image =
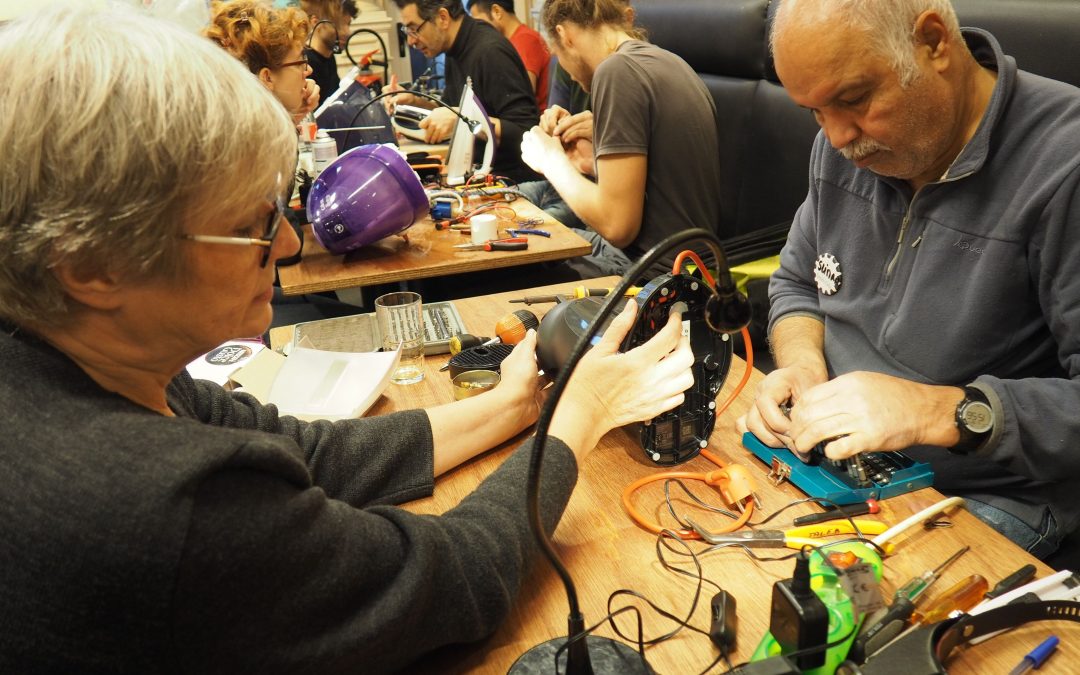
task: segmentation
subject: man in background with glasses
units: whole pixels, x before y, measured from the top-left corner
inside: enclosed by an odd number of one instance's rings
[[[401,20],[410,45],[420,50],[428,58],[446,54],[446,85],[441,99],[449,105],[459,105],[466,78],[471,78],[474,92],[493,122],[497,144],[492,173],[521,182],[539,177],[520,160],[520,144],[523,133],[539,122],[539,111],[525,67],[511,43],[492,27],[467,15],[460,0],[394,0],[401,12]],[[432,101],[407,94],[391,97],[390,105],[400,103],[435,109],[421,124],[429,144],[448,140],[458,119],[450,110],[436,107]]]

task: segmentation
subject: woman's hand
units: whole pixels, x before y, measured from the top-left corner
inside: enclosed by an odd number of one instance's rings
[[[540,408],[546,398],[543,388],[548,382],[540,376],[535,354],[537,341],[536,331],[530,329],[523,340],[515,346],[511,353],[501,364],[501,380],[495,390],[506,397],[504,405],[512,406],[518,410],[517,418],[521,421],[519,431],[533,424],[538,417]]]
[[[501,381],[493,390],[427,410],[432,429],[434,448],[434,469],[437,476],[520,433],[536,421],[543,396],[540,389],[543,384],[535,358],[536,333],[532,329],[501,364]]]
[[[631,423],[649,420],[681,404],[685,397],[684,392],[694,384],[691,368],[695,359],[688,339],[682,335],[681,314],[673,313],[664,327],[647,342],[625,353],[619,353],[619,346],[633,325],[636,313],[636,303],[630,299],[624,309],[609,326],[601,340],[579,362],[556,409],[550,429],[550,434],[563,440],[581,458],[595,447],[602,436],[612,429]]]
[[[304,120],[308,115],[315,110],[320,100],[320,89],[313,79],[306,79],[304,87],[301,96],[300,108],[293,112],[292,117],[294,123],[298,124]]]

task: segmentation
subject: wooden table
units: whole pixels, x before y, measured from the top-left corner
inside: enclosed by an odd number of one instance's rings
[[[407,240],[400,236],[390,237],[342,256],[331,254],[317,242],[307,225],[301,263],[279,269],[280,286],[287,296],[413,280],[565,259],[590,253],[591,245],[571,229],[563,225],[523,198],[519,198],[510,205],[522,218],[544,217],[544,224],[527,226],[551,232],[551,237],[529,236],[529,249],[520,251],[461,251],[452,245],[470,242],[468,235],[449,230],[436,231],[430,217],[420,220],[406,231]]]
[[[645,458],[634,437],[624,430],[615,430],[606,436],[582,465],[576,490],[554,536],[555,545],[575,582],[587,624],[603,620],[609,593],[624,588],[638,591],[676,616],[687,615],[696,582],[663,570],[655,556],[656,537],[635,526],[621,508],[620,493],[626,484],[660,470]],[[927,600],[969,574],[983,574],[991,585],[1023,564],[1035,563],[1039,578],[1053,572],[961,508],[949,513],[950,528],[927,530],[918,527],[897,539],[896,554],[886,559],[884,591],[889,594],[908,579],[938,565],[964,544],[973,547],[949,568],[927,595]],[[478,644],[448,647],[427,657],[409,673],[504,673],[525,650],[566,632],[567,602],[562,584],[545,559],[539,558],[508,619],[492,638]],[[701,557],[705,576],[735,595],[738,607],[738,645],[731,659],[736,663],[748,660],[768,625],[772,583],[792,575],[792,561],[757,563],[735,549],[713,552]],[[1006,673],[1051,631],[1061,636],[1061,646],[1039,673],[1074,673],[1074,659],[1080,658],[1080,625],[1062,622],[1031,624],[969,649],[956,651],[948,665],[950,673]],[[710,448],[729,462],[746,465],[757,481],[765,513],[805,496],[791,485],[773,486],[766,480],[766,467],[741,447],[734,419],[748,408],[761,373],[757,371],[731,407],[717,421]],[[452,508],[513,450],[520,438],[462,466],[439,480],[433,497],[408,504],[409,511],[437,514]],[[700,673],[718,653],[706,635],[684,631],[674,638],[647,649],[647,658],[658,674]],[[390,387],[370,415],[452,401],[449,377],[437,371],[447,357],[427,357],[423,384]],[[454,301],[469,331],[488,335],[497,320],[519,305],[508,304],[509,298],[545,294],[570,287],[563,285]],[[925,489],[883,502],[880,518],[893,524],[942,498],[933,489]],[[672,525],[665,511],[660,482],[641,490],[635,502],[652,516]],[[646,609],[644,622],[646,639],[669,631],[673,624]],[[717,401],[726,401],[744,371],[745,363],[737,357]],[[691,623],[708,630],[708,602],[715,590],[707,585]],[[691,471],[707,471],[716,467],[700,456],[680,468]],[[291,338],[290,327],[272,330],[275,347]],[[721,517],[704,514],[699,520],[720,527]],[[615,277],[589,282],[590,287],[612,286]],[[791,517],[817,509],[804,505],[790,511]],[[606,623],[597,634],[614,636]],[[708,499],[708,493],[697,484],[696,492]],[[544,305],[530,307],[542,317]],[[779,523],[789,523],[791,518],[780,516]]]

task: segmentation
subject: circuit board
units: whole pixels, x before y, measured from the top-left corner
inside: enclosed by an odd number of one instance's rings
[[[789,481],[809,496],[826,499],[841,505],[860,503],[872,498],[879,501],[933,485],[933,473],[929,464],[916,461],[901,452],[883,452],[863,453],[851,459],[833,460],[826,457],[819,446],[813,450],[808,461],[804,462],[786,448],[772,448],[765,445],[751,433],[743,434],[742,445],[770,468],[769,477],[774,484]]]

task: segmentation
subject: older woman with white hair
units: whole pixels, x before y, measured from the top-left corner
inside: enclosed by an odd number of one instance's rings
[[[260,334],[269,322],[274,263],[298,246],[291,228],[279,226],[295,159],[296,136],[286,111],[239,62],[206,40],[140,14],[65,6],[31,13],[0,29],[0,79],[17,95],[0,98],[0,290],[0,401],[5,432],[0,439],[0,604],[0,672],[381,672],[401,668],[417,655],[443,644],[481,639],[506,616],[534,550],[525,503],[529,440],[459,505],[440,517],[412,514],[391,505],[432,493],[435,476],[521,432],[536,419],[539,382],[529,336],[505,362],[503,382],[491,393],[440,407],[361,420],[305,423],[186,374],[184,364],[230,337]],[[676,317],[650,343],[623,355],[616,350],[634,315],[628,308],[581,363],[554,415],[540,489],[543,522],[553,530],[576,482],[577,463],[611,427],[651,417],[681,402],[693,358]]]

